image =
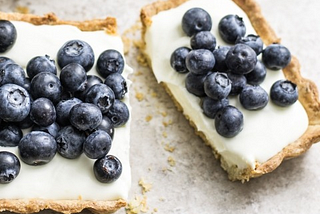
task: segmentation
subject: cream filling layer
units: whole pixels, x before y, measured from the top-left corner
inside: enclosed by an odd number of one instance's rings
[[[300,102],[297,102],[293,105],[287,108],[278,107],[269,100],[268,104],[264,109],[257,111],[249,111],[244,109],[237,98],[230,98],[230,104],[236,106],[244,115],[244,127],[243,131],[233,138],[224,138],[217,133],[214,126],[214,120],[207,118],[202,112],[199,98],[189,93],[185,88],[185,79],[186,75],[175,72],[170,65],[170,57],[172,52],[177,48],[183,46],[190,47],[190,38],[183,33],[181,26],[182,17],[187,10],[193,7],[199,7],[204,9],[210,13],[213,23],[212,32],[215,36],[217,40],[217,47],[227,45],[220,37],[218,33],[218,24],[221,18],[229,14],[236,14],[243,18],[247,30],[247,34],[256,34],[247,16],[236,4],[229,0],[191,0],[176,8],[167,11],[163,11],[152,17],[152,25],[148,28],[145,36],[146,46],[146,52],[149,56],[152,62],[152,68],[158,82],[162,82],[166,83],[175,98],[183,108],[184,113],[196,124],[197,130],[203,132],[210,143],[227,162],[230,166],[235,164],[239,169],[250,167],[254,170],[256,162],[263,163],[275,155],[290,143],[295,141],[306,131],[308,124],[308,118],[306,113]],[[274,71],[268,70],[266,79],[261,85],[268,93],[272,84],[277,80],[285,78],[281,71]]]
[[[115,133],[111,149],[109,153],[118,157],[122,163],[123,170],[119,179],[111,184],[106,184],[98,182],[94,176],[93,171],[93,165],[94,161],[83,155],[79,158],[75,160],[69,160],[64,158],[57,154],[50,163],[40,166],[30,166],[21,162],[21,170],[19,175],[12,183],[0,185],[0,199],[25,199],[36,198],[58,200],[68,199],[89,200],[104,200],[127,199],[129,190],[131,185],[131,173],[129,161],[130,133],[130,126],[131,118],[125,126],[115,129]],[[123,44],[121,38],[117,36],[108,35],[103,31],[87,32],[83,32],[75,27],[62,25],[58,26],[35,26],[31,24],[23,22],[13,22],[17,30],[17,41],[11,50],[3,55],[12,59],[18,64],[25,68],[29,60],[34,57],[48,55],[55,60],[59,48],[66,42],[73,39],[79,39],[85,41],[90,44],[94,51],[96,61],[103,51],[109,49],[115,49],[123,54]],[[122,75],[127,79],[128,75],[133,71],[127,64]],[[18,154],[18,148],[0,147],[0,151],[7,150]],[[123,100],[131,111],[128,92]],[[98,75],[94,65],[88,74]],[[127,80],[129,89],[131,83]]]

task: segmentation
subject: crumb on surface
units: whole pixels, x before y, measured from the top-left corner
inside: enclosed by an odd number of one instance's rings
[[[162,136],[163,134],[163,137],[167,138],[168,136],[167,132],[163,131]]]
[[[26,14],[30,13],[30,11],[28,7],[24,6],[17,6],[15,9],[15,11],[22,14]]]
[[[173,124],[173,122],[170,118],[168,121],[164,121],[162,122],[165,127],[166,127]]]
[[[177,164],[176,163],[175,159],[171,156],[169,156],[167,160],[170,166],[173,167]]]
[[[134,73],[135,76],[139,76],[143,74],[143,72],[139,70],[136,70]]]
[[[164,145],[164,149],[167,151],[172,152],[175,150],[175,147],[170,145],[171,144],[167,143]]]
[[[139,102],[143,100],[144,98],[144,94],[140,92],[136,92],[135,96]]]
[[[133,38],[137,32],[140,32],[142,26],[140,21],[137,21],[136,23],[126,30],[124,32],[121,36],[124,44],[124,54],[128,54],[129,51],[133,42]]]
[[[152,119],[153,118],[152,115],[147,115],[145,119],[147,121],[145,122],[150,122]]]
[[[151,94],[152,97],[157,97],[158,95],[156,92],[152,91]]]
[[[147,206],[147,198],[144,194],[144,196],[140,196],[136,195],[134,199],[127,204],[126,209],[126,213],[129,214],[137,214],[142,212],[145,213],[147,212],[149,208]]]
[[[148,63],[146,57],[140,52],[138,53],[136,58],[138,63],[142,66],[144,67],[148,67]]]
[[[164,117],[165,117],[169,114],[168,113],[164,111],[160,113],[162,114],[161,115]]]
[[[142,193],[145,194],[145,193],[150,191],[152,187],[152,184],[145,181],[144,178],[140,178],[139,183],[139,184],[142,188]]]

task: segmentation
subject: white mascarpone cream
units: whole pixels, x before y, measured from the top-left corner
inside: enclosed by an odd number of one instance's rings
[[[95,160],[89,159],[83,154],[80,158],[73,160],[66,159],[62,157],[57,153],[53,160],[47,164],[39,166],[29,166],[21,161],[21,168],[20,173],[16,179],[8,184],[0,184],[0,199],[19,199],[36,198],[60,200],[65,199],[94,200],[104,200],[127,199],[129,190],[131,185],[131,173],[129,161],[130,123],[130,118],[125,126],[117,128],[116,127],[111,149],[109,153],[118,157],[122,163],[123,170],[119,179],[110,184],[106,184],[98,182],[93,173],[93,164]],[[29,60],[36,56],[40,56],[49,55],[51,59],[56,59],[57,52],[64,43],[73,39],[79,39],[85,41],[90,44],[94,51],[96,61],[103,51],[109,49],[115,49],[123,54],[123,44],[121,38],[117,36],[108,35],[103,31],[87,32],[83,32],[75,27],[63,25],[55,26],[35,26],[31,24],[23,22],[13,22],[17,30],[17,40],[12,49],[3,55],[12,59],[18,64],[25,68]],[[122,74],[126,79],[132,70],[127,64]],[[18,148],[0,147],[0,151],[7,150],[18,154]],[[123,100],[131,111],[128,92]],[[94,65],[88,74],[93,74],[98,75]],[[127,79],[128,87],[131,86]]]
[[[185,74],[180,74],[174,71],[170,65],[170,57],[172,52],[177,48],[183,46],[190,47],[190,37],[186,36],[181,27],[181,23],[182,17],[187,10],[193,7],[199,7],[205,9],[211,16],[213,25],[211,31],[215,35],[217,42],[217,47],[227,45],[220,37],[218,33],[218,24],[221,18],[229,14],[236,14],[243,18],[247,29],[247,34],[256,34],[246,14],[234,3],[230,0],[191,0],[176,8],[167,11],[163,11],[152,17],[152,24],[147,30],[145,35],[146,47],[146,52],[150,57],[152,61],[152,68],[158,82],[165,82],[176,99],[183,107],[184,111],[196,125],[199,131],[203,132],[211,144],[226,161],[230,165],[237,165],[239,169],[250,167],[254,170],[256,162],[263,163],[275,155],[290,143],[296,140],[306,131],[308,124],[308,117],[300,102],[297,102],[292,106],[285,108],[278,107],[269,100],[268,104],[264,109],[257,111],[249,111],[244,109],[237,98],[230,98],[230,104],[235,106],[240,109],[244,116],[244,128],[236,137],[230,138],[224,138],[217,133],[214,126],[214,120],[207,118],[202,112],[200,105],[200,98],[189,93],[185,88]],[[266,79],[261,85],[268,93],[272,84],[277,80],[285,78],[281,71],[274,71],[268,70]]]

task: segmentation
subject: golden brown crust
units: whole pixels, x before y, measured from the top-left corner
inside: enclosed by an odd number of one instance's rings
[[[51,13],[47,14],[43,16],[39,16],[31,14],[12,13],[8,13],[0,12],[0,19],[4,19],[14,21],[23,21],[31,23],[35,25],[71,25],[79,28],[80,30],[85,31],[90,31],[105,30],[108,34],[115,35],[117,34],[117,24],[116,19],[112,17],[108,17],[104,19],[97,19],[82,21],[68,21],[59,19],[55,14]]]
[[[256,163],[255,169],[247,168],[243,169],[239,169],[234,165],[229,165],[218,153],[214,148],[212,148],[217,159],[220,159],[222,168],[226,170],[230,180],[236,180],[247,181],[251,178],[257,177],[270,172],[277,168],[281,164],[283,160],[298,156],[306,152],[312,145],[320,140],[320,104],[317,87],[313,82],[302,77],[300,71],[300,64],[296,57],[293,56],[290,63],[283,71],[286,78],[297,84],[299,92],[299,100],[307,112],[309,120],[309,125],[305,133],[298,139],[284,148],[284,149],[264,163]],[[233,0],[248,16],[257,33],[262,39],[266,45],[280,42],[280,40],[262,14],[259,5],[253,0]],[[140,15],[143,26],[142,34],[144,34],[148,27],[152,25],[151,17],[162,11],[176,7],[188,0],[168,0],[164,2],[159,1],[143,8]],[[169,88],[165,83],[161,83],[170,96],[174,101],[179,111],[183,112],[183,108],[175,99]],[[197,131],[195,132],[209,145],[211,145],[204,133]],[[197,130],[195,123],[191,121],[188,115],[184,114],[192,126]],[[151,59],[146,55],[146,56],[151,66]],[[144,35],[141,36],[144,40]]]
[[[71,213],[76,213],[80,212],[84,209],[88,209],[95,213],[111,213],[126,205],[125,201],[121,199],[113,201],[95,201],[73,200],[58,200],[36,199],[18,199],[14,200],[0,199],[0,211],[7,211],[21,213],[33,213],[38,212],[42,210],[49,209],[59,212],[68,214]]]
[[[80,212],[84,209],[88,209],[95,213],[110,213],[114,212],[119,209],[126,206],[126,200],[121,199],[106,201],[73,200],[60,200],[38,199],[17,199],[13,200],[5,199],[0,199],[0,212],[7,211],[19,213],[33,213],[38,212],[45,209],[50,209],[59,212],[68,214],[71,213],[76,213]],[[59,19],[53,14],[47,14],[43,16],[39,16],[31,14],[9,13],[0,12],[0,19],[15,21],[22,21],[31,23],[35,25],[71,25],[77,27],[83,31],[90,31],[105,30],[105,32],[111,35],[117,35],[117,26],[116,19],[111,17],[107,17],[106,19],[96,19],[84,21],[67,21]]]

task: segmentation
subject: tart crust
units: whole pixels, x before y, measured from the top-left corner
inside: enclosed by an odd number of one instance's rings
[[[121,199],[106,201],[83,200],[79,199],[69,200],[55,200],[45,199],[31,198],[29,199],[0,199],[0,212],[7,211],[19,213],[33,213],[48,209],[67,214],[72,213],[78,213],[85,209],[87,209],[95,213],[111,213],[116,211],[121,208],[126,206],[126,200]],[[94,31],[103,30],[110,35],[117,35],[117,24],[116,19],[112,17],[108,17],[104,19],[97,19],[82,21],[68,21],[59,19],[55,14],[51,13],[41,16],[31,14],[9,13],[0,12],[0,19],[3,19],[13,21],[21,21],[28,22],[35,25],[71,25],[76,27],[83,31]]]
[[[300,65],[298,59],[292,55],[292,59],[287,67],[282,70],[287,79],[297,84],[299,92],[299,100],[303,106],[308,116],[309,122],[308,128],[302,136],[288,145],[267,161],[263,163],[256,162],[254,170],[250,167],[242,169],[237,168],[237,166],[228,164],[219,154],[214,147],[212,147],[215,157],[220,160],[222,168],[227,171],[229,179],[233,181],[238,180],[243,182],[247,181],[251,178],[258,177],[262,175],[273,171],[281,164],[283,160],[299,156],[307,151],[312,145],[320,140],[320,106],[318,90],[315,84],[311,81],[302,77],[300,71]],[[259,5],[253,0],[233,0],[248,16],[254,28],[265,44],[279,43],[280,39],[263,16]],[[143,26],[142,33],[142,38],[145,43],[144,36],[146,31],[152,24],[152,17],[162,11],[174,8],[187,1],[188,0],[168,0],[166,1],[158,1],[146,6],[141,9],[140,18]],[[203,132],[197,131],[197,126],[184,112],[183,106],[180,105],[171,92],[168,86],[163,82],[159,83],[162,85],[173,100],[179,111],[181,111],[188,120],[197,133],[204,141],[207,145],[211,145]],[[144,53],[150,66],[152,65],[152,61],[146,53]]]

